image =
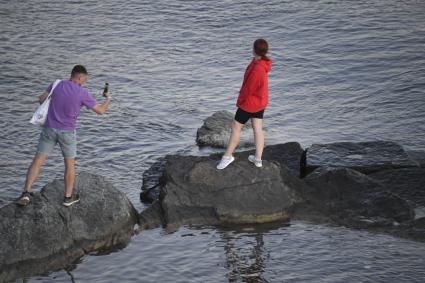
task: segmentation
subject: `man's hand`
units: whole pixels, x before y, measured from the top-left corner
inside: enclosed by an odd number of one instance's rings
[[[111,100],[112,96],[111,92],[107,91],[109,92],[103,93],[103,95],[104,97],[110,100]]]
[[[105,113],[107,110],[111,102],[111,93],[109,92],[105,93],[102,95],[105,96],[106,100],[101,104],[98,104],[93,107],[92,110],[96,113],[101,115]]]

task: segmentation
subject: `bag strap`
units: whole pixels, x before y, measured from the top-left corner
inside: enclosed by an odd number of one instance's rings
[[[62,80],[57,79],[59,80],[57,80],[53,83],[52,88],[46,99],[46,100],[50,99],[52,94],[53,94],[53,92],[56,87],[61,81]]]

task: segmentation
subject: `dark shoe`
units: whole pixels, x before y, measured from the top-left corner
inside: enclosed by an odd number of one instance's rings
[[[25,206],[29,204],[33,195],[33,193],[32,192],[24,191],[16,202],[16,204],[17,204],[21,206]]]
[[[75,194],[77,195],[73,195],[70,197],[65,197],[63,203],[63,205],[68,207],[80,201],[80,197],[79,194]]]

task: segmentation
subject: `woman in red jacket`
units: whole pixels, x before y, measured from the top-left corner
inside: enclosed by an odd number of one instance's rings
[[[258,167],[262,167],[262,161],[261,159],[264,146],[264,136],[262,128],[262,120],[264,111],[268,104],[268,80],[267,75],[271,68],[272,61],[266,56],[268,49],[268,44],[266,40],[262,39],[257,39],[253,45],[253,53],[254,57],[252,61],[248,66],[246,70],[238,99],[236,105],[238,108],[232,125],[230,141],[224,154],[220,162],[217,166],[217,169],[224,169],[236,159],[232,155],[239,142],[241,130],[244,124],[250,119],[252,124],[256,149],[255,154],[248,157],[248,160],[253,163]]]

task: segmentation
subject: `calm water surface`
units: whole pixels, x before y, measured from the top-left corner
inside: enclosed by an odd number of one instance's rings
[[[90,76],[86,86],[98,100],[104,83],[109,82],[115,98],[107,115],[99,117],[84,109],[78,121],[79,158],[78,170],[104,175],[129,197],[140,211],[144,208],[138,199],[142,173],[158,158],[168,153],[207,154],[209,149],[199,150],[195,144],[196,131],[203,119],[217,110],[235,111],[234,105],[245,68],[249,62],[252,41],[261,36],[269,41],[273,64],[269,79],[270,105],[266,112],[265,123],[267,144],[297,141],[305,148],[313,143],[383,139],[396,141],[409,149],[425,151],[425,1],[267,1],[261,4],[256,1],[127,1],[96,1],[0,1],[0,151],[0,207],[14,199],[22,188],[25,172],[35,152],[39,129],[27,123],[36,106],[35,99],[55,78],[67,79],[72,66],[79,63],[87,66]],[[85,256],[71,271],[57,271],[28,281],[79,282],[124,282],[133,280],[149,282],[423,282],[425,248],[423,244],[387,236],[335,227],[296,222],[288,227],[284,225],[265,229],[259,227],[239,230],[226,230],[209,227],[184,227],[173,233],[158,229],[140,232],[125,249],[110,254]],[[35,190],[54,178],[62,178],[63,167],[60,150],[56,149],[45,165]]]

